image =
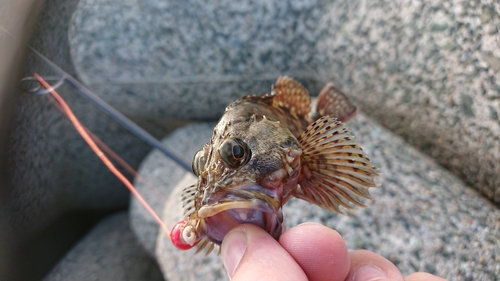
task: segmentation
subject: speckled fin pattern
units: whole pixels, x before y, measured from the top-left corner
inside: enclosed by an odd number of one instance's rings
[[[360,198],[371,198],[368,189],[376,186],[373,179],[377,174],[376,169],[372,164],[343,123],[332,117],[324,116],[308,126],[298,139],[303,148],[302,161],[302,172],[305,178],[298,184],[300,185],[295,196],[329,210],[341,213],[340,206],[352,209],[352,204],[364,206]]]
[[[347,96],[341,91],[335,87],[329,82],[322,90],[318,96],[317,107],[317,111],[320,116],[332,116],[343,122],[346,122],[353,117],[354,117],[357,111],[357,108]]]
[[[290,77],[283,76],[278,78],[273,88],[272,94],[273,98],[273,107],[279,107],[284,108],[289,110],[290,114],[296,118],[303,118],[308,115],[311,109],[311,103],[308,91],[301,85]]]

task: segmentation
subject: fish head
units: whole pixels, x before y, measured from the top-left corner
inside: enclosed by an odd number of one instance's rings
[[[196,186],[186,189],[183,197],[186,219],[191,227],[187,236],[196,238],[195,240],[204,239],[219,245],[228,231],[238,225],[246,223],[257,225],[278,239],[282,232],[283,217],[281,208],[296,188],[300,172],[300,156],[302,152],[300,145],[297,140],[288,129],[277,121],[273,121],[260,114],[254,114],[244,120],[232,119],[228,121],[222,119],[216,127],[211,141],[196,153],[193,162],[193,170],[198,179]]]

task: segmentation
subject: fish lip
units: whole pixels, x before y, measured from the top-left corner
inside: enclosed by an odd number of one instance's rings
[[[203,221],[204,229],[199,229],[207,239],[217,244],[221,244],[223,238],[228,231],[238,225],[248,223],[256,225],[264,229],[276,239],[281,235],[282,229],[283,215],[281,209],[281,204],[276,195],[272,196],[273,192],[266,188],[254,183],[250,183],[231,187],[224,190],[230,190],[218,196],[218,198],[211,200],[210,204],[206,204],[199,209],[196,216]]]
[[[198,211],[198,218],[202,218],[201,219],[213,216],[221,212],[233,209],[252,209],[259,210],[266,213],[274,213],[278,210],[270,203],[261,199],[252,198],[254,199],[239,200],[235,200],[223,202],[218,202],[214,204],[206,206],[202,206]]]
[[[227,189],[228,191],[221,195],[215,196],[210,202],[199,209],[197,213],[198,218],[206,218],[215,215],[220,212],[232,209],[254,209],[262,211],[266,213],[276,213],[281,208],[281,204],[277,197],[277,195],[271,190],[254,183],[233,186]]]

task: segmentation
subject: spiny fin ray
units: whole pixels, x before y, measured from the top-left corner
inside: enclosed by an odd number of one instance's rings
[[[192,185],[183,189],[181,197],[183,209],[184,209],[184,217],[188,217],[195,212],[195,197],[197,185]]]
[[[272,89],[273,106],[288,109],[291,115],[297,118],[299,117],[303,118],[308,115],[311,109],[311,103],[309,94],[307,90],[300,84],[291,78],[286,76],[283,76],[278,78]]]
[[[196,255],[205,249],[206,249],[205,256],[208,256],[214,249],[219,247],[219,246],[212,242],[205,239],[203,239],[198,243],[197,248],[195,252]],[[219,254],[220,252],[220,248],[218,253]]]
[[[368,189],[375,186],[374,177],[378,175],[376,169],[372,164],[343,123],[332,117],[324,116],[310,125],[298,138],[303,150],[302,158],[304,179],[299,184],[299,188],[295,196],[329,210],[342,213],[339,207],[352,208],[352,204],[363,206],[362,198],[371,199]]]

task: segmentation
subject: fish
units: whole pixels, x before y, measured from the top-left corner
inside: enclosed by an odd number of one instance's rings
[[[210,141],[194,155],[192,165],[193,171],[197,178],[197,183],[185,188],[182,193],[184,220],[171,232],[178,240],[174,244],[183,250],[198,245],[197,253],[206,247],[208,255],[216,246],[221,244],[224,237],[235,226],[246,223],[261,227],[277,240],[284,230],[282,207],[290,198],[295,197],[336,213],[343,213],[341,206],[349,209],[355,206],[365,206],[362,200],[372,198],[368,189],[376,186],[374,179],[378,174],[377,168],[372,164],[344,123],[356,114],[357,108],[345,94],[329,83],[321,90],[315,103],[311,101],[308,91],[298,82],[287,76],[278,77],[269,94],[257,95],[247,95],[229,104],[215,127]]]

